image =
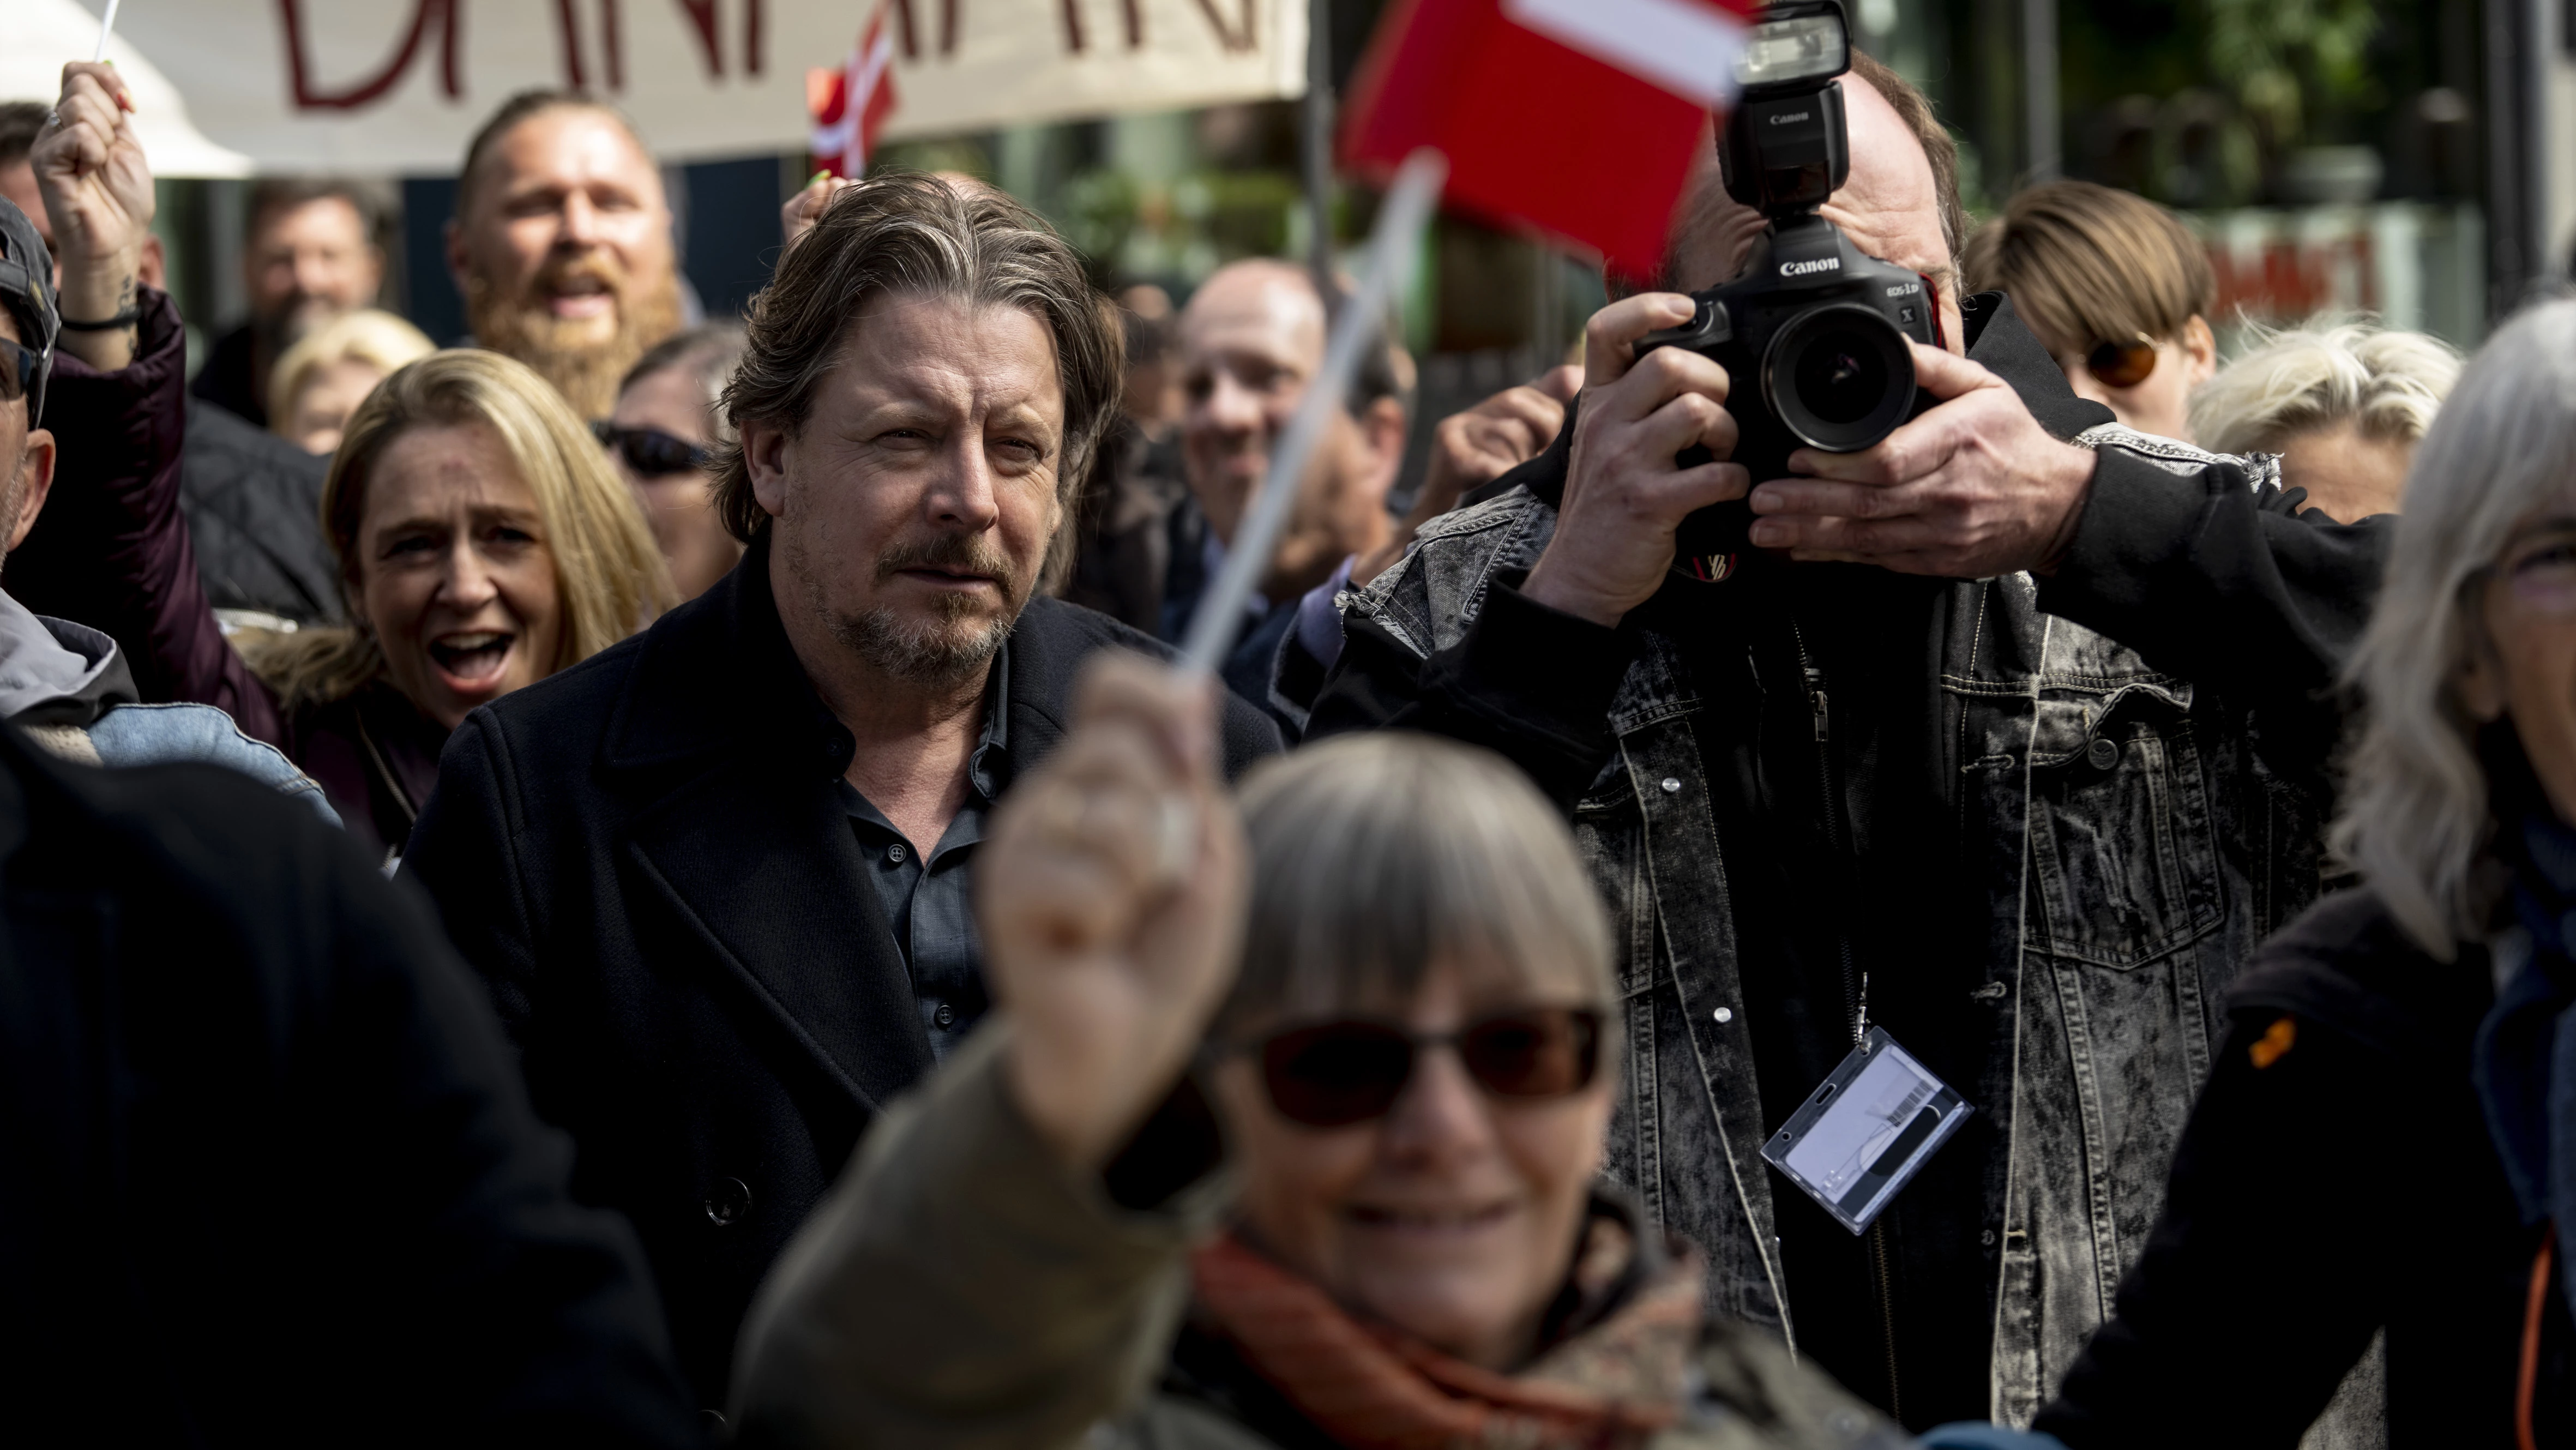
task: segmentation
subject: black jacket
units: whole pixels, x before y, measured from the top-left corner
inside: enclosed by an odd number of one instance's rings
[[[186,408],[179,498],[208,602],[215,609],[258,611],[303,624],[336,623],[343,614],[338,562],[323,535],[318,510],[328,462],[219,408],[190,401]]]
[[[877,1109],[933,1064],[906,966],[867,879],[835,784],[849,756],[850,738],[821,706],[789,647],[774,606],[765,541],[716,587],[626,643],[472,713],[451,739],[403,868],[430,888],[463,954],[485,974],[523,1057],[538,1112],[575,1134],[577,1196],[625,1211],[642,1235],[663,1292],[682,1366],[705,1407],[724,1404],[735,1331],[761,1275],[837,1174]],[[1012,768],[1024,771],[1061,740],[1078,663],[1109,644],[1168,655],[1148,638],[1089,610],[1038,598],[1024,611],[1009,648]],[[1277,750],[1276,731],[1245,704],[1229,698],[1222,742],[1229,772]]]
[[[2294,1446],[2379,1329],[2386,1332],[2387,1443],[2391,1446],[2510,1446],[2525,1303],[2540,1227],[2522,1223],[2471,1082],[2473,1043],[2492,998],[2489,953],[2475,947],[2442,964],[2408,941],[2373,895],[2357,890],[2326,899],[2268,943],[2229,994],[2230,1033],[2177,1147],[2165,1209],[2117,1295],[2115,1317],[2097,1332],[2036,1424],[2078,1450]],[[2569,1335],[2562,1296],[2549,1296],[2536,1423],[2540,1444],[2566,1444]]]
[[[673,1364],[639,1249],[626,1224],[569,1199],[569,1144],[534,1118],[484,994],[441,939],[428,909],[298,803],[228,770],[191,764],[109,771],[59,764],[0,730],[0,1307],[0,1392],[10,1407],[3,1441],[29,1445],[692,1445],[702,1432]]]

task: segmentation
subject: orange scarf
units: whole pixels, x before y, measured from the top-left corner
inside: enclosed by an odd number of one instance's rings
[[[1367,1450],[1598,1450],[1638,1446],[1676,1419],[1703,1319],[1703,1275],[1696,1254],[1685,1248],[1607,1318],[1551,1347],[1519,1374],[1505,1375],[1461,1362],[1391,1328],[1361,1322],[1308,1281],[1226,1236],[1199,1249],[1191,1259],[1198,1313],[1308,1418],[1341,1444]],[[1624,1223],[1596,1217],[1574,1271],[1577,1286],[1614,1282],[1636,1250]]]

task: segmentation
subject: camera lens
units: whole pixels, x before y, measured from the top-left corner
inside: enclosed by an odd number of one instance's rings
[[[1793,366],[1796,393],[1819,418],[1831,424],[1846,425],[1860,421],[1874,411],[1886,389],[1886,365],[1876,352],[1862,339],[1842,331],[1826,333],[1811,341]]]
[[[1774,336],[1766,352],[1762,377],[1764,393],[1775,415],[1801,443],[1829,451],[1846,452],[1872,447],[1903,421],[1913,406],[1915,389],[1912,360],[1902,335],[1884,316],[1862,305],[1843,303],[1814,308],[1791,319]]]

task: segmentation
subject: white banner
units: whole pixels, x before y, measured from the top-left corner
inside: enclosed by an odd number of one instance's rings
[[[453,173],[474,130],[512,92],[539,86],[583,89],[624,109],[663,161],[801,151],[807,138],[806,70],[842,65],[879,0],[124,0],[117,36],[176,86],[198,131],[270,172]],[[956,133],[1022,123],[1299,95],[1303,91],[1306,0],[886,0],[899,101],[886,137]],[[1,9],[72,0],[0,0]],[[82,0],[94,16],[104,0]]]

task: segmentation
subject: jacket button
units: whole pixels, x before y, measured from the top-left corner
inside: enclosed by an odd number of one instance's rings
[[[942,1031],[951,1028],[955,1022],[956,1014],[952,1005],[944,1002],[936,1007],[933,1014],[934,1025]]]
[[[1714,1021],[1720,1024],[1726,1024],[1731,1022],[1735,1015],[1733,1009],[1726,1007],[1718,1007],[1713,1014]]]
[[[1682,781],[1675,777],[1666,777],[1660,783],[1660,788],[1667,793],[1678,793],[1682,788]]]
[[[704,1202],[703,1209],[709,1221],[719,1228],[732,1226],[746,1219],[752,1207],[752,1194],[747,1185],[737,1178],[726,1177],[716,1180]]]
[[[2121,747],[2116,741],[2106,738],[2096,737],[2085,751],[2088,762],[2096,769],[2109,770],[2117,764],[2121,753]]]

